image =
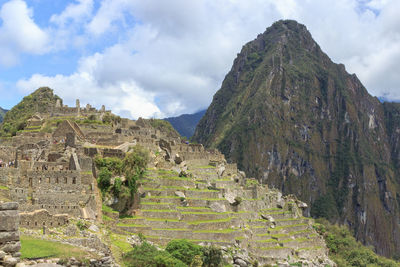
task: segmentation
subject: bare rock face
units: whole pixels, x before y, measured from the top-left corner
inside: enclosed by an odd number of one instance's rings
[[[19,224],[18,203],[12,202],[7,203],[0,203],[0,266],[11,267],[15,266],[19,261],[19,251],[21,247],[19,240],[19,231],[18,233]]]
[[[211,210],[215,212],[226,212],[227,210],[225,205],[220,203],[214,202],[210,205]]]
[[[400,211],[399,177],[400,173],[400,103],[380,103],[378,99],[371,96],[355,75],[347,73],[344,65],[334,63],[321,49],[305,26],[290,20],[276,22],[254,40],[244,45],[208,109],[196,128],[193,140],[210,148],[217,148],[224,154],[229,162],[236,162],[239,168],[260,181],[287,194],[294,194],[302,201],[308,203],[310,207],[303,207],[306,214],[327,219],[349,225],[357,238],[365,244],[374,246],[378,253],[387,256],[399,255],[400,251],[400,226],[398,222]]]

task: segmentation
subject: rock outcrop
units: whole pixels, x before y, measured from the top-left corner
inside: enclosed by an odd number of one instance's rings
[[[232,162],[237,162],[240,169],[262,182],[287,194],[293,194],[312,206],[305,211],[312,215],[350,226],[358,240],[374,247],[379,254],[390,256],[400,253],[400,228],[398,221],[400,214],[400,183],[397,178],[399,174],[399,139],[400,133],[399,104],[383,104],[370,95],[355,75],[348,74],[343,65],[333,63],[314,40],[305,26],[293,21],[278,21],[243,47],[204,116],[197,126],[193,139],[209,148],[217,148]]]

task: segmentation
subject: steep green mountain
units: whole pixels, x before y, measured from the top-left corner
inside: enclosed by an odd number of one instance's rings
[[[8,110],[6,110],[0,107],[0,124],[3,120],[5,115]]]
[[[0,136],[10,136],[15,135],[18,130],[23,130],[27,126],[27,122],[29,118],[37,112],[43,113],[49,111],[49,109],[55,105],[57,98],[61,100],[58,96],[53,93],[53,90],[47,87],[41,87],[31,94],[23,98],[23,100],[15,106],[9,111],[5,114],[3,123],[0,128]]]
[[[193,114],[185,114],[175,117],[170,117],[163,119],[165,120],[171,123],[171,124],[180,134],[181,135],[190,138],[193,134],[197,125],[200,120],[204,115],[206,111],[207,110],[203,110]]]
[[[254,40],[246,44],[238,55],[206,113],[197,126],[193,139],[198,142],[221,150],[230,161],[237,162],[240,168],[270,186],[280,189],[286,194],[294,194],[312,206],[307,212],[316,217],[324,217],[332,221],[350,226],[356,238],[367,245],[372,245],[379,254],[387,256],[400,256],[400,232],[399,219],[400,201],[399,157],[400,143],[399,104],[383,104],[376,98],[371,96],[356,76],[347,73],[343,64],[334,64],[314,40],[305,26],[293,21],[280,21],[275,23]]]

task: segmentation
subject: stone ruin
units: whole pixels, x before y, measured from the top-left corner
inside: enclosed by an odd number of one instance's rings
[[[93,159],[98,156],[124,158],[130,147],[140,145],[150,151],[151,158],[148,173],[140,185],[133,211],[134,217],[121,219],[104,211],[106,217],[114,218],[108,224],[112,232],[123,234],[134,234],[141,233],[156,244],[164,245],[173,238],[186,238],[196,243],[238,247],[246,250],[261,263],[267,264],[289,258],[300,259],[305,262],[317,259],[323,262],[328,262],[326,245],[312,227],[312,220],[302,216],[302,210],[306,205],[292,197],[283,197],[280,192],[261,186],[237,169],[236,164],[229,164],[218,150],[208,150],[199,144],[187,144],[178,137],[170,136],[150,126],[146,120],[140,119],[136,121],[125,119],[116,124],[84,123],[84,119],[93,114],[97,115],[107,112],[103,106],[99,111],[89,105],[83,109],[77,100],[77,108],[70,108],[60,103],[53,107],[50,114],[38,114],[47,124],[64,118],[51,133],[35,132],[19,134],[10,140],[1,140],[0,155],[16,162],[12,167],[0,168],[0,185],[9,188],[8,196],[10,200],[18,202],[21,213],[21,227],[29,228],[56,227],[68,224],[71,218],[81,218],[102,221],[102,202],[96,179],[97,174]]]
[[[18,203],[12,202],[6,203],[0,203],[0,266],[9,267],[15,266],[19,262],[20,252],[21,245],[19,239],[19,232],[18,230],[19,224]]]

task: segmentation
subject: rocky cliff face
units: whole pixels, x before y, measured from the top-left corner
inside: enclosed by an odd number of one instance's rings
[[[343,65],[333,63],[312,38],[305,26],[293,21],[280,21],[275,23],[262,34],[244,46],[234,61],[232,69],[226,76],[221,88],[215,95],[212,103],[197,127],[193,139],[208,146],[220,149],[228,159],[238,163],[240,169],[287,194],[292,193],[313,206],[309,211],[313,216],[322,217],[350,226],[358,239],[368,245],[373,245],[380,254],[391,256],[400,253],[399,205],[400,201],[398,171],[397,167],[400,162],[400,107],[395,104],[383,104],[370,95],[355,75],[348,74]]]

